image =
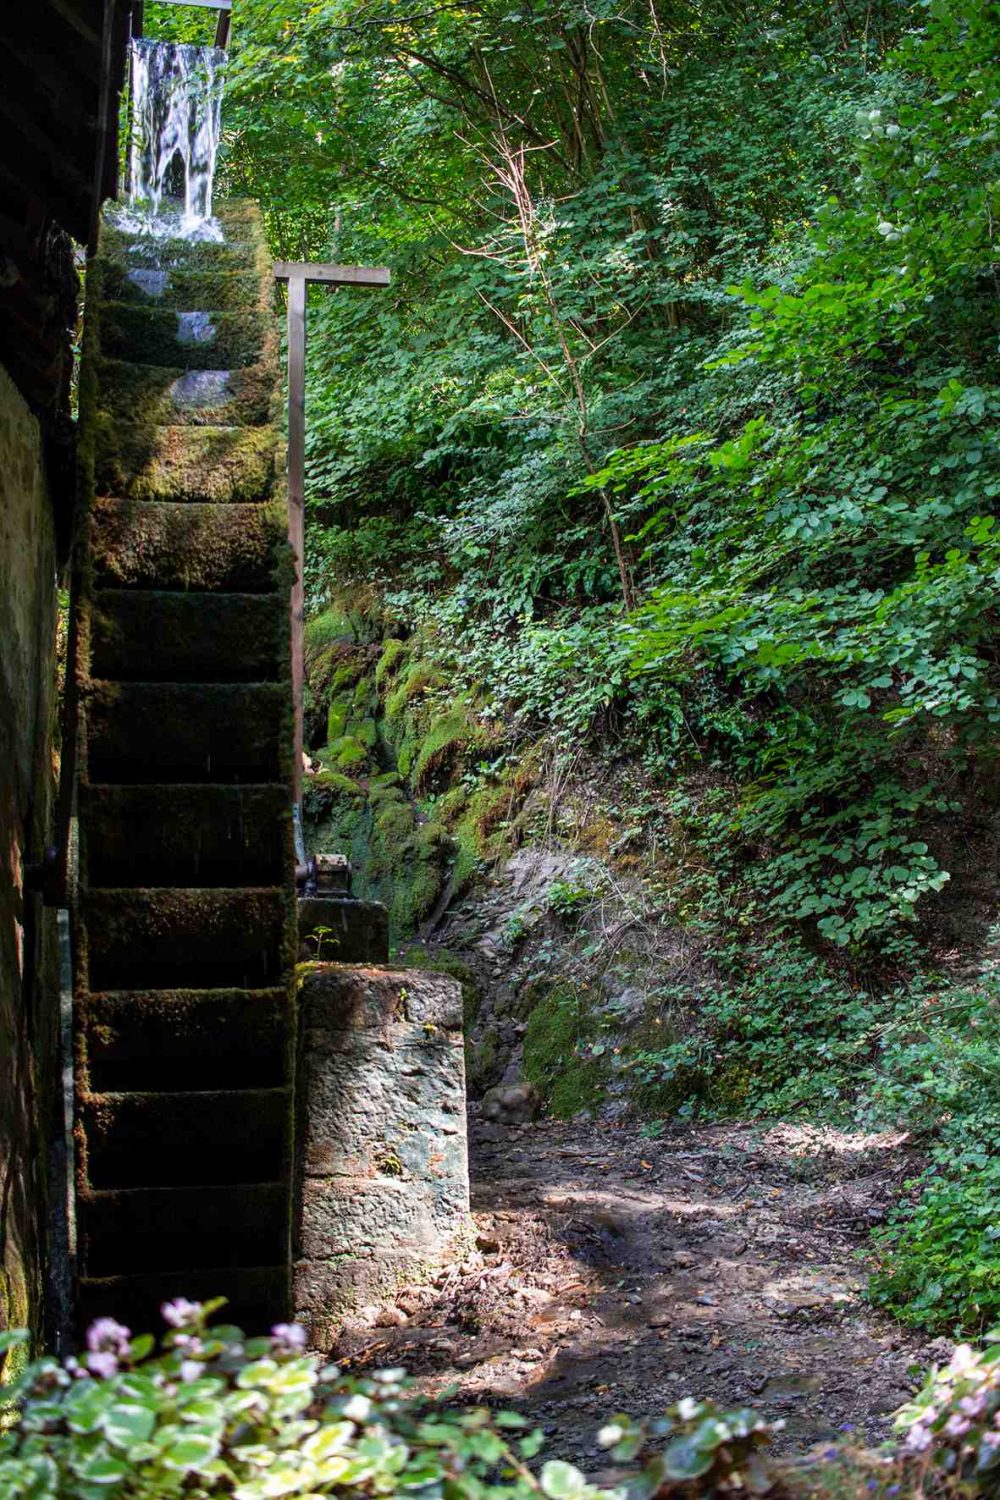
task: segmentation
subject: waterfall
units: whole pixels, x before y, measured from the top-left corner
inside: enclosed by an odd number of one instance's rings
[[[224,51],[216,48],[142,40],[132,42],[132,93],[131,205],[156,221],[164,217],[164,198],[184,198],[180,232],[188,238],[222,238],[212,218],[212,192],[220,128]]]

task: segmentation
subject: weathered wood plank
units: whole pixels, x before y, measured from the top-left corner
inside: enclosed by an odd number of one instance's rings
[[[303,279],[307,282],[314,283],[384,286],[390,284],[391,274],[388,268],[380,267],[373,268],[346,266],[323,263],[294,263],[276,262],[274,266],[275,280],[288,280]]]

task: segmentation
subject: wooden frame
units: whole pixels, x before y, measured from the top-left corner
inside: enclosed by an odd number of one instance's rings
[[[385,286],[391,281],[388,268],[363,268],[321,263],[300,263],[278,262],[274,266],[274,280],[287,282],[288,414],[288,473],[289,541],[294,555],[295,573],[291,603],[292,678],[295,726],[294,796],[297,805],[301,800],[303,748],[304,608],[304,500],[306,309],[307,288],[309,284]]]

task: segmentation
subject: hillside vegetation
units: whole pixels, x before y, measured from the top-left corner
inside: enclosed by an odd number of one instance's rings
[[[397,945],[435,936],[467,983],[473,1083],[496,1082],[511,1047],[558,1113],[628,1107],[649,1118],[788,1113],[906,1128],[924,1149],[922,1177],[904,1190],[873,1292],[906,1319],[973,1330],[1000,1312],[999,1011],[990,928],[996,916],[1000,405],[995,227],[1000,207],[1000,23],[988,0],[774,0],[524,0],[276,0],[241,0],[228,85],[226,179],[264,204],[276,254],[392,266],[389,291],[316,293],[309,312],[309,737],[316,764],[307,807],[318,840],[352,848],[364,889],[388,900]],[[498,873],[534,849],[549,883],[497,914]],[[206,23],[153,4],[161,32]]]

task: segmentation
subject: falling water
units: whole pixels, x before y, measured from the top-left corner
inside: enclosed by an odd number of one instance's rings
[[[169,217],[163,200],[184,197],[179,231],[188,238],[221,238],[221,231],[212,219],[212,190],[220,131],[222,73],[226,52],[215,48],[140,40],[132,42],[133,80],[133,128],[131,158],[131,205],[156,221]]]

